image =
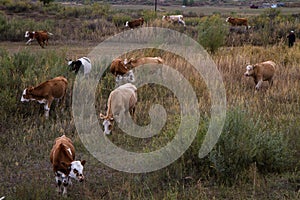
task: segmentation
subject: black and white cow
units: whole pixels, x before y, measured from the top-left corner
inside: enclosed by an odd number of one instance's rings
[[[79,70],[80,71],[84,73],[84,75],[88,75],[90,72],[92,68],[91,62],[89,58],[85,57],[81,57],[83,58],[80,58],[74,61],[70,60],[66,60],[68,61],[68,66],[70,67],[70,71],[75,71],[76,75],[77,74]]]

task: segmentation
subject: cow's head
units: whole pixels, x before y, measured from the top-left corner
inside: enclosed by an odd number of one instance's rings
[[[250,65],[246,66],[246,72],[243,74],[246,76],[253,76],[255,67],[255,65]]]
[[[82,161],[73,161],[70,166],[70,172],[69,176],[74,179],[80,181],[78,182],[82,182],[84,180],[83,169],[84,164],[85,166],[86,161],[84,160]]]
[[[27,102],[33,99],[32,92],[34,88],[34,87],[31,86],[25,89],[24,90],[22,94],[21,101],[22,102]]]
[[[26,31],[24,36],[26,37],[24,38],[33,38],[33,36],[35,33],[36,32]]]
[[[70,59],[69,60],[67,59],[66,58],[69,68],[70,71],[75,71],[76,74],[79,70],[82,64],[83,63],[79,60],[73,61]]]
[[[109,133],[110,135],[114,122],[114,118],[110,116],[105,116],[102,114],[100,114],[100,119],[105,120],[103,121],[104,133],[108,135]]]

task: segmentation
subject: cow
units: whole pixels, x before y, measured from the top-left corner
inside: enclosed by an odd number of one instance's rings
[[[126,74],[129,70],[125,65],[123,60],[119,58],[117,58],[113,60],[110,66],[110,71],[113,75],[117,77],[119,75],[124,76],[122,75]]]
[[[162,19],[164,21],[175,23],[180,23],[184,25],[185,26],[186,26],[184,21],[183,19],[183,15],[171,15],[167,16],[163,16]]]
[[[226,20],[226,22],[228,22],[233,26],[245,26],[247,30],[248,28],[248,22],[247,18],[238,18],[228,17]]]
[[[44,47],[44,45],[48,45],[48,43],[49,35],[53,35],[52,33],[45,31],[47,30],[44,30],[40,31],[26,31],[25,34],[25,38],[29,38],[29,39],[26,43],[27,45],[31,43],[32,41],[36,39],[39,44],[43,49]]]
[[[91,61],[89,58],[85,57],[82,57],[78,59],[73,61],[70,59],[65,59],[68,61],[68,65],[70,69],[70,71],[74,71],[76,75],[77,74],[79,70],[80,71],[86,76],[90,73],[92,68]]]
[[[107,104],[107,110],[106,115],[101,114],[100,112],[100,117],[103,121],[104,133],[108,135],[110,134],[115,120],[119,123],[121,120],[122,114],[131,114],[131,116],[134,116],[135,108],[135,106],[137,102],[137,88],[131,83],[127,83],[125,84],[120,86],[115,89],[110,93]]]
[[[164,61],[163,60],[161,57],[142,57],[137,59],[131,58],[129,60],[127,59],[125,59],[124,62],[126,68],[134,68],[141,65],[148,64],[163,64]]]
[[[50,162],[52,163],[53,171],[55,175],[56,185],[57,183],[58,188],[58,192],[60,195],[61,191],[63,195],[67,194],[67,186],[72,183],[70,178],[72,178],[80,182],[84,181],[83,168],[86,162],[85,160],[79,161],[75,161],[75,149],[71,140],[71,139],[64,135],[55,139],[54,144],[50,152]]]
[[[116,77],[116,81],[117,85],[121,85],[122,83],[133,82],[135,81],[134,74],[132,70],[128,69],[125,65],[123,60],[119,58],[117,58],[113,60],[110,66],[110,72]]]
[[[276,64],[272,61],[266,61],[264,62],[258,63],[254,65],[250,65],[246,66],[246,72],[243,74],[248,77],[250,76],[253,77],[253,78],[256,85],[255,87],[257,91],[258,90],[260,89],[263,82],[264,81],[268,81],[270,86],[271,87],[273,83],[273,77],[275,72],[276,66]]]
[[[21,99],[21,102],[27,102],[31,100],[35,100],[39,103],[42,104],[46,104],[44,105],[45,113],[45,117],[48,118],[51,105],[53,100],[56,99],[61,99],[63,103],[64,102],[67,88],[68,87],[68,83],[67,79],[61,76],[48,80],[34,87],[32,86],[28,87],[23,91]]]
[[[125,27],[128,27],[132,29],[143,25],[144,21],[144,18],[140,17],[142,18],[135,19],[130,21],[126,21]]]

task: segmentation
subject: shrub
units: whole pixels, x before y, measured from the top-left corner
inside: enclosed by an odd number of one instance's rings
[[[226,184],[233,184],[238,180],[245,170],[250,169],[248,168],[255,162],[260,173],[275,172],[279,172],[286,170],[286,166],[290,166],[291,161],[292,151],[288,146],[288,142],[282,133],[273,131],[271,126],[265,122],[262,123],[260,117],[250,118],[248,113],[245,112],[238,109],[235,109],[227,114],[226,122],[222,133],[217,144],[209,156],[210,161],[212,162],[213,170],[216,176],[218,182]]]
[[[225,41],[225,37],[227,33],[227,31],[223,24],[223,21],[219,15],[215,15],[208,17],[204,17],[202,18],[199,26],[198,27],[198,40],[201,45],[206,49],[212,53],[214,53],[217,49],[223,45]]]

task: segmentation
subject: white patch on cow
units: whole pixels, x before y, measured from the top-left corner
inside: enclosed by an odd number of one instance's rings
[[[128,59],[126,57],[123,62],[125,65],[128,63]]]
[[[85,57],[81,57],[83,58],[77,59],[81,61],[82,65],[84,68],[84,75],[86,75],[90,73],[92,68],[91,62],[89,58]]]
[[[25,34],[25,38],[29,37],[29,31],[26,31]]]
[[[43,100],[38,100],[37,99],[38,103],[42,104],[46,104],[47,102],[47,100],[45,99],[41,99]],[[47,106],[48,109],[48,105],[44,105]],[[46,107],[45,106],[45,108],[46,108]]]
[[[125,27],[126,27],[130,26],[127,24],[130,22],[126,21]]]
[[[83,164],[82,166],[81,161],[73,161],[71,164],[71,170],[69,175],[70,177],[80,181],[84,179],[83,172]],[[74,168],[77,172],[78,173],[74,173]]]
[[[71,65],[73,61],[71,59],[69,62],[68,60],[68,65]]]
[[[109,120],[106,119],[103,121],[104,133],[108,135],[111,133],[111,130],[109,130],[109,125],[110,127],[111,123]]]
[[[253,69],[253,66],[252,65],[248,65],[247,67],[246,65],[246,70],[249,71]]]
[[[25,95],[26,95],[27,88],[26,90],[25,88],[22,94],[21,101],[22,102],[26,102],[30,101],[30,100],[23,97]]]
[[[72,153],[70,148],[67,149],[67,150],[70,154],[72,157]]]

